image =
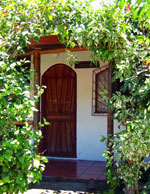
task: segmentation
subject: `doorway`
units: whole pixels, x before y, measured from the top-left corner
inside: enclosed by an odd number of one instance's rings
[[[76,74],[73,69],[68,66],[64,64],[56,64],[51,67],[46,71],[42,77],[42,85],[47,86],[42,96],[42,119],[44,116],[49,123],[51,124],[42,128],[42,132],[43,138],[41,142],[40,151],[43,152],[45,156],[60,157],[66,157],[75,158],[76,156],[76,104],[77,99]]]

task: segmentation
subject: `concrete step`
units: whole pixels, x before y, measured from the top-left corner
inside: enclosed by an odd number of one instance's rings
[[[57,192],[57,193],[61,191],[69,191],[81,193],[84,192],[89,193],[94,192],[101,194],[107,189],[107,185],[106,181],[97,181],[92,179],[88,180],[78,180],[80,179],[74,180],[76,179],[57,178],[43,177],[43,179],[40,184],[32,185],[32,188],[37,189],[44,189],[49,190],[49,189]]]

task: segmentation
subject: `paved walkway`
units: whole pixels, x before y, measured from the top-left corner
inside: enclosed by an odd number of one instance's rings
[[[45,171],[44,171],[43,175],[44,177],[55,178],[59,178],[81,180],[89,180],[91,179],[101,181],[105,181],[106,179],[105,173],[106,167],[106,162],[98,161],[91,161],[77,160],[79,161],[71,160],[61,160],[51,159],[46,165]]]

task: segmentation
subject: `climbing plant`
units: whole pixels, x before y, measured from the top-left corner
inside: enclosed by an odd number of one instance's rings
[[[124,125],[124,130],[114,135],[114,137],[110,139],[104,136],[103,140],[109,139],[109,148],[112,146],[113,156],[108,148],[104,154],[108,161],[107,166],[108,167],[107,174],[108,184],[109,182],[111,187],[110,194],[115,193],[116,186],[121,182],[125,183],[126,192],[135,193],[139,193],[139,181],[143,173],[143,169],[147,170],[150,166],[149,162],[144,160],[149,158],[150,148],[149,144],[150,140],[150,119],[150,104],[149,100],[150,94],[150,67],[149,69],[150,61],[150,32],[150,14],[149,16],[150,8],[150,2],[146,0],[129,1],[117,0],[108,5],[103,5],[102,8],[91,13],[85,17],[82,25],[75,27],[71,33],[70,41],[77,40],[78,44],[92,51],[92,59],[97,59],[107,62],[114,61],[113,74],[113,82],[120,86],[116,90],[111,99],[108,99],[109,107],[112,109],[114,118]]]
[[[90,22],[88,26],[92,33],[90,36],[95,37],[89,39],[98,41],[97,45],[93,40],[90,45],[92,50],[96,56],[100,57],[101,60],[106,61],[112,60],[115,64],[113,72],[114,73],[113,80],[119,82],[120,87],[109,101],[109,106],[113,112],[114,118],[125,125],[125,129],[114,135],[114,137],[109,140],[110,142],[109,146],[112,147],[113,156],[108,148],[104,154],[108,161],[107,166],[109,167],[107,171],[107,177],[111,187],[110,193],[115,193],[116,186],[121,180],[126,186],[126,192],[135,193],[139,193],[139,180],[141,177],[144,169],[149,169],[150,163],[144,160],[149,157],[150,148],[149,143],[150,139],[149,132],[149,126],[150,122],[149,117],[150,112],[149,103],[150,88],[149,87],[150,80],[149,79],[150,75],[149,62],[149,45],[150,41],[149,30],[150,26],[149,21],[150,2],[146,1],[137,1],[133,4],[128,1],[117,1],[111,6],[107,6],[103,9],[96,12],[95,13],[97,23],[93,23],[93,28]]]
[[[30,85],[31,75],[30,77],[31,72],[24,68],[26,63],[31,63],[25,58],[20,60],[18,56],[23,55],[27,49],[29,49],[31,39],[38,41],[41,36],[52,34],[58,34],[62,42],[64,38],[68,38],[70,32],[69,31],[70,24],[76,26],[84,12],[86,13],[85,6],[79,1],[77,2],[53,0],[1,0],[0,3],[0,76],[0,193],[23,193],[27,190],[30,183],[34,183],[40,180],[42,176],[41,175],[44,169],[44,165],[43,163],[47,161],[46,158],[36,154],[39,142],[42,136],[39,129],[31,130],[28,122],[33,116],[33,112],[39,110],[35,110],[35,104],[36,103],[43,90],[38,87],[34,99],[30,98],[30,93],[33,89]],[[24,123],[22,126],[17,126],[16,122]],[[64,36],[61,31],[66,31]],[[70,42],[70,46],[74,45]]]

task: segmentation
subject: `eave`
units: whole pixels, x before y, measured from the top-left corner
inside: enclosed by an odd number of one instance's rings
[[[66,47],[62,44],[60,42],[57,36],[58,35],[50,35],[48,36],[43,36],[39,38],[41,39],[37,42],[32,39],[31,41],[31,45],[29,45],[29,46],[26,50],[26,55],[31,55],[36,51],[40,52],[39,53],[39,54],[43,54],[56,53],[65,52],[66,50],[67,49],[73,52],[74,51],[84,51],[88,50],[83,47],[75,46],[77,47],[72,48],[68,48]]]

